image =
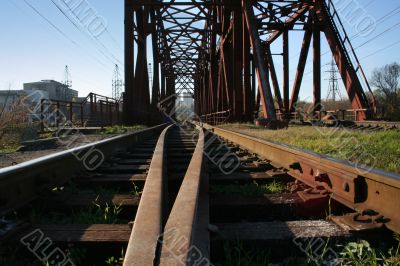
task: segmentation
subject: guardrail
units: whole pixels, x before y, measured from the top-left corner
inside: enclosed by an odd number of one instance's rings
[[[82,102],[72,101],[67,101],[47,99],[42,99],[40,103],[40,112],[38,115],[40,118],[41,132],[48,128],[56,127],[57,128],[61,127],[79,126],[83,127],[88,126],[110,126],[121,122],[122,103],[115,99],[93,93],[90,93]]]
[[[225,123],[229,120],[229,118],[231,115],[231,110],[229,109],[230,110],[223,111],[207,114],[200,116],[201,121],[212,125],[219,125]]]

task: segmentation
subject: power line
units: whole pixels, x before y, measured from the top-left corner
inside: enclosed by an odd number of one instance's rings
[[[364,6],[364,8],[368,7],[370,5],[377,0],[372,0]]]
[[[358,46],[353,49],[356,50],[375,40],[380,37],[389,32],[395,28],[399,26],[400,26],[400,22],[393,25],[387,29],[377,35],[374,36],[365,42]],[[307,75],[313,72],[311,71],[303,75]],[[325,54],[329,53],[329,51],[320,55],[323,56]],[[379,49],[382,50],[384,49]]]
[[[387,29],[377,35],[374,36],[360,45],[355,48],[356,49],[360,48],[364,46],[370,42],[377,39],[378,38],[389,32],[399,26],[400,26],[400,22],[393,25]]]
[[[400,5],[398,6],[386,14],[379,18],[376,22],[375,26],[380,24],[391,18],[393,16],[399,13],[400,13]],[[359,32],[349,38],[350,39],[353,41],[363,35]],[[320,55],[323,56],[329,54],[330,50],[324,52]],[[375,1],[375,0],[370,1],[365,7],[369,6],[371,3]],[[295,58],[295,57],[299,56],[300,53],[299,52],[296,56],[292,56],[291,59]]]
[[[52,27],[59,33],[73,44],[79,48],[82,49],[84,48],[81,46],[76,42],[72,39],[66,34],[58,27],[53,23],[44,15],[37,9],[26,0],[24,0],[24,3],[30,8],[38,15],[47,23]],[[105,70],[109,68],[108,67],[96,57],[90,55],[86,53],[86,55],[90,57],[96,61],[100,64],[105,67]],[[22,12],[22,11],[13,1],[9,0],[14,6]]]
[[[376,51],[360,59],[365,59],[369,57],[379,53],[398,44],[400,44],[400,41],[397,41],[383,48],[379,49]]]
[[[59,28],[48,19],[38,10],[26,0],[24,0],[25,4],[27,5],[36,13],[49,24],[57,31],[63,36],[73,43],[74,44],[78,46],[79,46],[75,41],[70,38]]]
[[[86,31],[83,31],[81,27],[75,22],[71,19],[69,15],[54,1],[56,0],[50,0],[53,4],[66,18],[71,24],[94,44],[98,50],[114,64],[117,62],[121,64],[123,64],[119,59],[115,57],[115,55],[111,52],[109,50],[103,43],[96,38],[93,38],[93,36],[88,35]],[[97,44],[99,44],[105,51],[105,52],[96,45]]]

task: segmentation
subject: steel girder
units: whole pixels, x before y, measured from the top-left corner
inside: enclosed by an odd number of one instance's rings
[[[200,115],[229,110],[231,121],[247,121],[253,119],[255,113],[262,106],[263,116],[272,120],[281,119],[288,119],[295,108],[301,86],[310,46],[313,45],[313,82],[314,110],[319,111],[321,100],[321,67],[320,32],[324,33],[339,69],[351,102],[354,109],[360,110],[358,120],[366,119],[371,115],[374,105],[365,92],[370,89],[368,83],[348,38],[343,29],[339,30],[340,22],[331,0],[229,0],[187,1],[125,0],[125,27],[126,49],[125,53],[126,67],[125,116],[127,122],[144,121],[156,111],[157,102],[175,94],[192,95],[195,100],[195,112]],[[290,93],[289,74],[289,31],[304,31],[304,39],[302,44],[295,78]],[[147,79],[146,38],[152,35],[154,77],[151,102]],[[282,38],[282,51],[283,75],[281,84],[276,73],[273,54],[270,47],[278,38]]]

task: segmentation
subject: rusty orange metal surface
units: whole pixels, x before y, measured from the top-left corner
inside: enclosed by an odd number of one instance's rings
[[[193,155],[185,176],[170,214],[164,230],[161,251],[160,265],[209,265],[209,239],[208,226],[209,222],[208,205],[208,174],[205,170],[204,143],[204,134],[203,129],[199,128],[199,138]]]
[[[158,140],[150,166],[141,198],[126,253],[124,265],[152,265],[156,258],[156,254],[159,238],[162,233],[166,204],[166,177],[166,141],[168,130],[173,126],[168,126],[161,134]]]
[[[370,169],[362,166],[356,167],[348,162],[331,158],[325,155],[318,154],[297,148],[262,140],[242,134],[207,125],[203,126],[221,137],[237,144],[244,148],[261,156],[287,169],[289,174],[313,188],[325,190],[331,194],[332,198],[354,210],[360,214],[364,212],[372,210],[380,215],[383,220],[384,226],[400,234],[400,176],[394,173],[390,173],[375,169]]]

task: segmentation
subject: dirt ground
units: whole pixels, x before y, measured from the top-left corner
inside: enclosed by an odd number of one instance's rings
[[[18,152],[10,153],[0,153],[0,168],[2,168],[14,165],[30,160],[51,154],[58,152],[63,151],[68,149],[67,143],[71,143],[68,138],[61,141],[57,141],[56,147],[52,147],[47,149],[43,149],[31,151]],[[115,135],[85,135],[73,141],[73,146],[75,147],[104,139],[113,137]]]

